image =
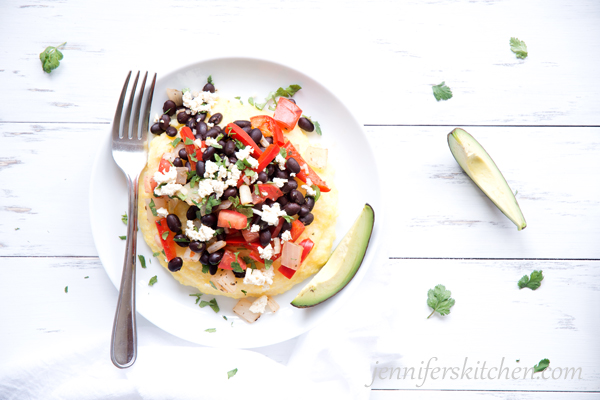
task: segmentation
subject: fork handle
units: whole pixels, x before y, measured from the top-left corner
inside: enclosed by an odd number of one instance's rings
[[[127,179],[129,207],[128,208],[128,223],[127,230],[126,247],[123,270],[120,287],[117,307],[113,327],[111,345],[111,359],[114,365],[120,368],[128,368],[135,362],[137,353],[136,313],[135,302],[136,251],[137,245],[138,176],[132,178],[129,174],[125,174]]]

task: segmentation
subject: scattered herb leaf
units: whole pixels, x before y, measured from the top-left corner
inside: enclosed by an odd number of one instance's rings
[[[428,298],[427,303],[433,310],[431,314],[426,318],[429,318],[437,311],[443,316],[450,313],[450,308],[455,304],[455,300],[451,298],[451,291],[446,290],[445,286],[440,284],[435,287],[436,288],[428,290]]]
[[[158,216],[155,204],[152,198],[149,204],[150,209],[154,217]]]
[[[181,142],[181,138],[178,137],[174,139],[171,143],[172,147],[174,147],[174,148]]]
[[[247,293],[245,290],[241,290],[242,294],[243,292],[245,296]]]
[[[196,294],[189,294],[189,296],[196,297],[196,301],[195,304],[198,304],[200,300],[202,295],[203,295],[202,293],[198,293]]]
[[[221,316],[223,317],[223,319],[227,321],[228,320],[226,316],[225,315]]]
[[[450,99],[453,95],[451,90],[447,85],[446,87],[445,82],[442,82],[441,84],[433,86],[433,93],[437,101]]]
[[[64,291],[66,293],[68,293],[68,286],[65,286]]]
[[[160,252],[154,252],[153,255],[154,257],[158,257],[160,254]]]
[[[145,257],[142,255],[138,255],[138,257],[140,261],[142,268],[146,268],[146,264]]]
[[[127,225],[128,223],[128,217],[126,213],[124,214],[123,214],[121,219],[124,224]]]
[[[238,369],[236,368],[232,370],[227,372],[228,379],[229,379],[234,376],[235,376],[238,371]]]
[[[210,282],[211,286],[216,290],[218,290],[215,285],[211,280]]]
[[[518,38],[512,37],[511,36],[510,43],[511,51],[516,54],[516,57],[520,59],[525,59],[528,55],[527,47],[524,41],[519,40]]]
[[[202,309],[203,308],[207,306],[210,306],[212,310],[216,313],[217,313],[220,311],[216,298],[213,298],[213,299],[207,302],[208,301],[201,300],[199,305]]]
[[[166,240],[169,235],[169,233],[167,230],[165,233],[164,231],[162,235],[161,235],[163,240]]]
[[[216,332],[216,328],[208,328],[210,329],[206,329],[205,332],[212,333]]]
[[[126,236],[120,236],[118,237],[122,240],[126,240]]]
[[[155,276],[157,275],[153,276],[150,280],[148,284],[149,286],[153,286],[157,281],[157,276]]]
[[[542,359],[538,364],[534,366],[534,373],[543,371],[547,368],[548,368],[550,362],[549,359]]]
[[[213,82],[212,75],[209,75],[207,79],[207,82],[211,84],[213,84]]]
[[[47,73],[49,73],[55,69],[59,66],[60,62],[63,58],[63,54],[57,49],[67,44],[65,42],[55,47],[49,46],[42,52],[41,52],[39,56],[42,63],[43,70]]]
[[[518,285],[520,289],[527,287],[533,290],[535,290],[541,286],[541,282],[544,278],[541,270],[539,271],[534,270],[529,276],[525,275],[518,281]]]

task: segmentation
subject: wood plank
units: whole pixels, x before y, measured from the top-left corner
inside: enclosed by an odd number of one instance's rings
[[[600,258],[600,186],[588,183],[598,181],[600,166],[597,150],[600,146],[600,128],[467,128],[486,148],[500,167],[512,188],[519,191],[518,198],[529,226],[521,232],[484,196],[461,170],[448,149],[445,136],[451,127],[367,127],[367,133],[380,162],[381,180],[386,183],[387,214],[384,222],[393,246],[384,246],[392,257],[527,258],[562,258],[585,259]],[[89,222],[88,197],[90,172],[95,150],[108,133],[108,124],[18,124],[0,123],[0,135],[6,144],[0,148],[0,178],[3,182],[0,200],[0,256],[96,256]],[[393,157],[388,154],[392,142],[395,147]]]
[[[267,0],[250,4],[242,0],[209,1],[196,4],[178,0],[165,7],[158,1],[118,3],[119,13],[104,3],[83,5],[73,0],[60,2],[13,0],[5,3],[0,34],[7,38],[13,32],[19,32],[19,40],[7,41],[1,50],[0,83],[4,95],[14,106],[0,108],[0,121],[41,122],[73,121],[82,122],[110,122],[125,73],[129,69],[156,70],[159,74],[204,58],[228,55],[256,57],[261,28],[291,17],[302,25],[309,20],[311,27],[335,26],[337,40],[332,52],[330,40],[324,40],[322,29],[295,29],[294,38],[299,48],[311,50],[295,57],[286,35],[270,34],[260,55],[305,71],[324,83],[347,102],[359,119],[368,124],[455,124],[600,125],[596,106],[600,101],[600,83],[596,78],[596,59],[600,53],[599,3],[594,0],[528,1],[476,2],[441,0],[424,3],[420,1],[305,1],[300,4]],[[165,48],[164,31],[149,23],[147,11],[160,9],[161,21],[180,21],[182,12],[206,16],[200,24],[169,24],[169,35],[175,39]],[[60,67],[49,75],[42,71],[38,55],[45,47],[66,41],[65,57]],[[530,54],[526,60],[518,60],[508,47],[511,35],[526,40]],[[430,86],[445,81],[453,90],[454,98],[446,102],[435,102]],[[199,38],[203,46],[191,46],[187,38]],[[40,31],[52,33],[41,38]]]

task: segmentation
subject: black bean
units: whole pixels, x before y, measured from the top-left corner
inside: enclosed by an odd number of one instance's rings
[[[183,124],[187,122],[190,118],[190,114],[189,114],[184,111],[177,113],[177,121],[181,124]]]
[[[224,147],[224,152],[227,156],[231,156],[235,154],[236,148],[235,142],[231,140],[227,141]]]
[[[188,172],[192,172],[191,164],[187,161],[181,161],[184,162],[184,167],[187,168]]]
[[[198,177],[202,178],[204,177],[205,169],[205,162],[203,161],[198,161],[196,164],[196,173]]]
[[[229,156],[229,159],[230,163],[235,164],[238,160],[236,156],[235,155],[233,156]]]
[[[188,160],[188,156],[187,152],[185,148],[183,148],[179,150],[178,154],[181,159]]]
[[[298,185],[296,181],[294,179],[290,179],[279,189],[284,193],[290,193],[292,190],[297,189]]]
[[[151,127],[151,133],[156,134],[154,135],[159,135],[163,133],[164,131],[160,126],[160,124],[158,123],[154,123]]]
[[[173,162],[173,165],[176,167],[183,167],[184,165],[182,159],[178,157],[176,157]]]
[[[202,160],[205,161],[214,160],[214,156],[216,152],[216,149],[213,147],[211,146],[207,148],[202,155]]]
[[[209,263],[210,264],[215,265],[219,264],[222,259],[224,254],[224,250],[221,249],[209,255],[208,259]]]
[[[268,245],[270,243],[271,239],[271,233],[269,229],[265,229],[265,230],[260,231],[259,236],[259,241],[262,247],[264,247]]]
[[[169,126],[165,131],[167,135],[171,137],[175,137],[177,134],[177,129],[171,126]]]
[[[222,139],[217,142],[221,147],[222,148],[224,147],[226,143],[225,140]]]
[[[209,265],[209,272],[211,275],[215,275],[218,270],[218,265]]]
[[[285,163],[287,169],[296,174],[298,174],[301,170],[301,168],[297,161],[292,157],[291,157],[286,161],[286,165]]]
[[[291,230],[292,224],[291,222],[285,221],[282,226],[280,233],[280,234],[286,231],[287,231]]]
[[[205,112],[200,112],[202,113],[198,113],[195,118],[197,122],[205,121],[206,117],[207,117],[207,113]]]
[[[263,136],[262,137],[262,132],[257,128],[254,129],[253,128],[249,134],[253,141],[258,144],[261,140]]]
[[[266,199],[263,204],[268,205],[269,207],[273,205],[275,202],[275,201],[270,199]]]
[[[296,101],[292,98],[288,98],[289,101],[295,104],[296,104]]]
[[[265,170],[268,176],[272,176],[275,172],[275,166],[270,164],[266,167],[266,169]]]
[[[314,215],[311,213],[310,213],[303,217],[301,217],[299,218],[300,222],[301,222],[306,226],[310,225],[314,220]]]
[[[308,119],[304,117],[300,117],[298,121],[298,126],[303,130],[309,132],[313,132],[315,128],[313,123]]]
[[[174,214],[169,214],[166,219],[168,228],[173,232],[177,233],[181,231],[181,222],[178,216]]]
[[[294,190],[291,190],[288,196],[289,196],[290,200],[300,205],[302,205],[305,203],[305,199],[301,192],[296,189],[292,189]]]
[[[251,126],[245,126],[247,127],[243,127],[242,130],[246,132],[248,134],[250,134],[252,130]]]
[[[212,228],[216,227],[217,221],[218,223],[217,217],[213,214],[208,214],[201,217],[201,223]]]
[[[168,265],[168,269],[172,272],[176,272],[180,270],[182,268],[183,264],[183,260],[179,257],[176,257],[169,261]]]
[[[229,197],[236,197],[238,194],[238,189],[235,187],[229,187],[223,192],[223,196],[221,196],[225,199],[229,199]]]
[[[283,210],[285,211],[287,215],[292,216],[297,214],[300,210],[300,205],[291,202],[284,206]]]
[[[190,250],[197,253],[203,253],[206,247],[206,244],[202,242],[198,241],[193,241],[189,243]]]
[[[284,196],[282,196],[278,198],[277,201],[280,205],[282,207],[283,207],[289,203],[289,200]]]
[[[196,120],[192,118],[190,118],[185,125],[191,129],[195,129],[197,124]]]
[[[220,129],[217,128],[219,127],[212,127],[207,131],[206,136],[209,137],[215,138],[221,133]]]
[[[175,234],[174,240],[177,245],[181,247],[188,247],[190,243],[188,238],[185,235],[181,234],[177,234],[176,236]]]
[[[166,131],[167,129],[170,125],[170,121],[171,119],[169,115],[165,114],[164,114],[160,117],[159,124],[160,128]]]
[[[278,169],[280,168],[275,168],[275,172],[274,176],[278,178],[284,179],[288,179],[289,178],[289,174],[284,170]]]
[[[304,217],[309,214],[311,210],[310,209],[305,203],[304,205],[302,205],[299,212],[298,213],[299,217]]]
[[[197,206],[193,205],[189,207],[186,213],[186,218],[189,220],[193,220],[197,218],[197,213],[199,210],[199,208]]]
[[[213,84],[209,83],[206,83],[202,90],[205,91],[212,92],[210,93],[215,93],[215,88]]]
[[[251,224],[249,225],[255,225],[259,223],[261,219],[261,216],[256,214],[257,215],[254,215],[251,221]],[[257,208],[256,206],[253,208]]]
[[[306,196],[305,199],[305,206],[306,204],[311,212],[314,207],[315,203],[314,197],[310,196]]]
[[[174,115],[177,107],[175,103],[171,100],[168,100],[164,103],[163,108],[163,112],[171,116]]]
[[[237,120],[233,122],[235,124],[241,128],[247,127],[251,126],[251,122],[246,120]]]
[[[213,124],[216,125],[220,124],[223,118],[223,115],[220,113],[215,113],[210,117],[208,122]]]
[[[244,278],[246,274],[246,271],[244,270],[241,272],[239,272],[233,271],[234,276],[237,278]]]
[[[206,138],[206,135],[208,131],[208,127],[206,123],[202,121],[198,121],[196,125],[196,138],[203,140],[207,139]]]
[[[210,264],[209,263],[208,259],[209,255],[210,254],[206,251],[204,251],[201,255],[200,260],[201,264],[206,265]]]
[[[258,175],[257,181],[258,180],[260,182],[265,183],[269,180],[268,175],[263,171],[261,171]]]

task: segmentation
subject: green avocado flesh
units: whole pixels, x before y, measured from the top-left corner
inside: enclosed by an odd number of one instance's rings
[[[468,133],[460,128],[455,128],[448,136],[448,142],[451,152],[458,163],[467,174],[473,181],[484,193],[517,227],[519,231],[525,228],[527,225],[521,210],[513,193],[499,169],[484,148]]]
[[[369,243],[374,223],[374,211],[370,205],[366,204],[357,220],[338,245],[325,265],[301,291],[291,303],[295,307],[301,308],[312,307],[330,298],[343,289],[355,275],[361,265]]]

